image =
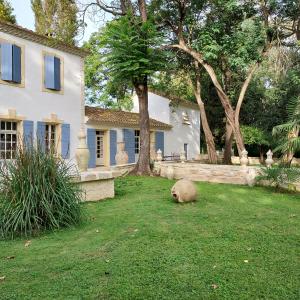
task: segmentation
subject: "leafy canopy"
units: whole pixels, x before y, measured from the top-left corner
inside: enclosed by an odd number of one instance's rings
[[[131,81],[132,83],[143,81],[145,77],[151,75],[157,70],[163,67],[163,53],[159,48],[162,42],[162,38],[153,22],[149,20],[143,23],[139,17],[132,18],[132,17],[128,15],[119,18],[108,23],[101,33],[101,38],[100,42],[103,48],[103,53],[102,62],[106,67],[109,74],[118,82]]]

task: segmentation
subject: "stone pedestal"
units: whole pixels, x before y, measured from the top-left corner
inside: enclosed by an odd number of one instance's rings
[[[85,202],[94,201],[98,201],[107,198],[113,198],[115,194],[114,187],[114,178],[111,171],[88,171],[87,172],[83,172],[75,179],[75,183],[79,185],[83,192],[84,196],[83,201]]]
[[[128,155],[126,151],[125,150],[125,143],[123,142],[118,142],[117,145],[117,153],[115,157],[116,163],[118,165],[124,165],[128,163]]]
[[[163,158],[162,155],[162,151],[160,149],[157,151],[156,160],[156,161],[161,162]]]
[[[86,142],[86,135],[84,130],[81,130],[78,136],[79,140],[79,144],[76,150],[75,155],[77,163],[78,168],[80,172],[82,172],[87,171],[90,155]]]
[[[248,157],[248,151],[247,153],[246,149],[244,149],[241,154],[240,163],[240,164],[242,167],[246,167],[247,166],[249,162]]]
[[[180,154],[180,159],[181,163],[184,163],[186,159],[186,152],[183,150]]]

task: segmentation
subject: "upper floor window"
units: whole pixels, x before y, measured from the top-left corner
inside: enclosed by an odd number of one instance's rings
[[[23,53],[21,52],[23,52],[21,47],[14,44],[8,42],[0,41],[1,58],[0,62],[1,64],[1,82],[4,83],[12,84],[16,85],[20,85],[23,83],[22,68],[23,56],[22,58]]]
[[[45,53],[44,56],[44,89],[49,91],[60,92],[62,91],[62,76],[63,78],[62,69],[62,62],[61,58],[57,57],[57,56]]]
[[[13,159],[16,157],[17,145],[17,122],[7,121],[1,121],[0,124],[0,159]]]
[[[140,132],[139,130],[135,130],[135,154],[139,154],[140,152]]]

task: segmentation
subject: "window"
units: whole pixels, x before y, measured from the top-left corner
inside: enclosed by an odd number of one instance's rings
[[[186,111],[182,113],[183,123],[183,124],[190,125],[191,124],[189,118],[188,114]]]
[[[1,121],[0,128],[0,159],[14,159],[16,155],[17,145],[17,122],[7,121]]]
[[[58,92],[62,90],[62,63],[60,58],[54,55],[46,54],[44,54],[44,89],[50,91]]]
[[[139,154],[140,150],[140,132],[139,130],[135,130],[135,154]]]
[[[45,127],[45,148],[46,152],[57,152],[55,151],[56,147],[56,125],[50,124],[46,124]]]
[[[22,84],[22,64],[23,56],[22,58],[23,53],[22,48],[14,44],[6,42],[0,42],[1,56],[1,79],[2,83],[15,84]]]

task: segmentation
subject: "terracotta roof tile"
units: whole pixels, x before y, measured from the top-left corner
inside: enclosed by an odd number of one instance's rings
[[[105,109],[97,107],[85,106],[85,114],[89,121],[96,122],[109,125],[119,126],[138,127],[139,125],[139,114],[135,113],[117,110]],[[150,118],[150,129],[170,129],[173,127],[170,125]]]

